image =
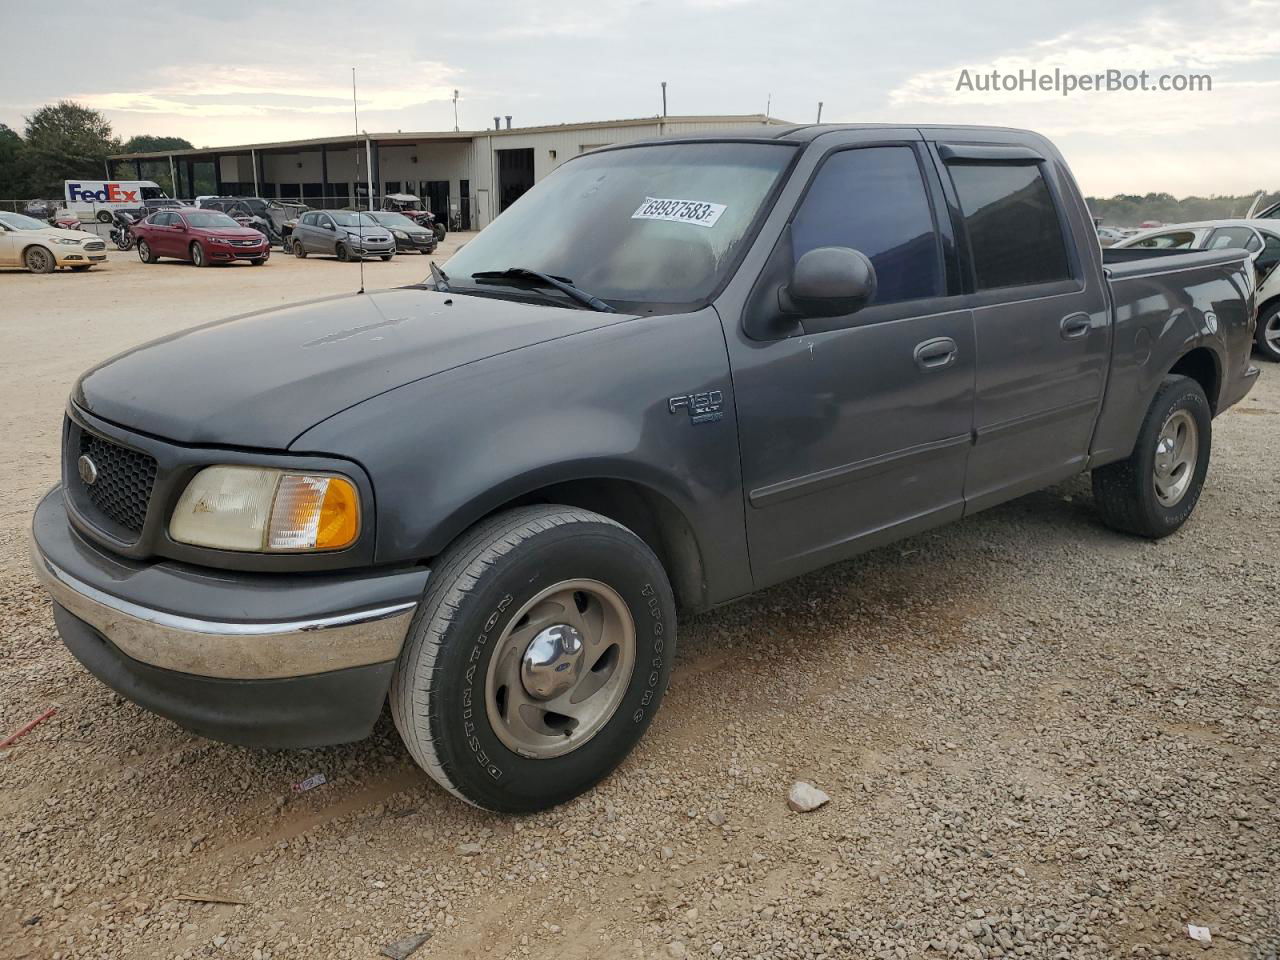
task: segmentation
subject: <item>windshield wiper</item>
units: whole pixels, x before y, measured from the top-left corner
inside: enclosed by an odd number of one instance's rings
[[[502,270],[477,272],[472,274],[473,279],[482,280],[497,280],[508,279],[529,281],[537,285],[548,286],[561,291],[576,302],[593,310],[611,313],[617,312],[614,308],[602,300],[576,287],[571,280],[522,267],[513,267]]]
[[[448,282],[448,278],[444,271],[432,260],[430,264],[431,275],[437,292],[448,293],[450,290]]]

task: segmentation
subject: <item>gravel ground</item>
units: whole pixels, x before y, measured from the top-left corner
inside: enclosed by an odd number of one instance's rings
[[[10,494],[0,512],[0,728],[7,733],[55,704],[59,712],[0,756],[0,957],[374,958],[386,943],[430,933],[414,958],[953,957],[1275,957],[1280,949],[1280,617],[1275,601],[1280,552],[1280,473],[1275,458],[1280,382],[1271,366],[1250,398],[1216,422],[1214,463],[1196,516],[1180,534],[1154,545],[1101,529],[1082,478],[685,622],[670,696],[642,745],[601,788],[555,811],[520,819],[487,815],[457,803],[411,765],[386,717],[368,742],[323,750],[266,753],[202,741],[112,695],[59,646],[46,599],[25,569],[25,521],[39,494],[55,477],[60,408],[76,373],[131,343],[219,315],[343,289],[354,267],[278,259],[263,269],[146,268],[118,253],[108,269],[81,276],[1,274],[0,418],[10,447],[0,477]],[[418,279],[425,257],[369,264],[371,286]],[[797,778],[816,784],[832,801],[813,813],[791,813],[786,792]],[[328,782],[300,795],[291,785],[320,772]],[[1210,947],[1188,938],[1187,923],[1210,928]],[[181,895],[242,901],[197,904]]]

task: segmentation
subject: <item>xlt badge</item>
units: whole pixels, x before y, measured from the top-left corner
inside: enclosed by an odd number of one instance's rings
[[[669,412],[676,415],[681,409],[686,410],[692,424],[715,422],[722,419],[723,393],[719,389],[705,392],[671,397],[668,401]]]

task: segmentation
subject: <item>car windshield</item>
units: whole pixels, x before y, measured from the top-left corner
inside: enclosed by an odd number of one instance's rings
[[[450,287],[489,287],[486,281],[472,279],[476,273],[522,267],[561,277],[602,300],[646,305],[651,311],[661,304],[683,307],[708,300],[730,269],[752,223],[793,154],[794,147],[775,143],[715,142],[644,146],[599,152],[573,160],[527,192],[444,265]]]
[[[339,226],[350,228],[360,227],[379,226],[370,214],[351,211],[331,211],[330,215]]]
[[[10,228],[20,230],[34,230],[47,228],[48,224],[28,216],[22,214],[12,213],[0,213],[0,221]]]
[[[231,217],[224,213],[211,211],[200,212],[187,214],[186,219],[190,226],[201,228],[239,228],[241,225]]]
[[[377,222],[389,227],[395,227],[403,229],[420,229],[416,223],[402,214],[394,212],[377,212],[370,214]]]

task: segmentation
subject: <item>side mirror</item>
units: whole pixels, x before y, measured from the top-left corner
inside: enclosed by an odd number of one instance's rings
[[[876,275],[871,261],[864,254],[851,248],[830,246],[815,248],[803,254],[796,263],[789,282],[778,290],[779,306],[784,314],[795,316],[840,316],[850,314],[864,307],[873,300],[876,292]]]
[[[335,225],[330,221],[326,221],[323,225],[324,228],[330,231],[335,231]]]

